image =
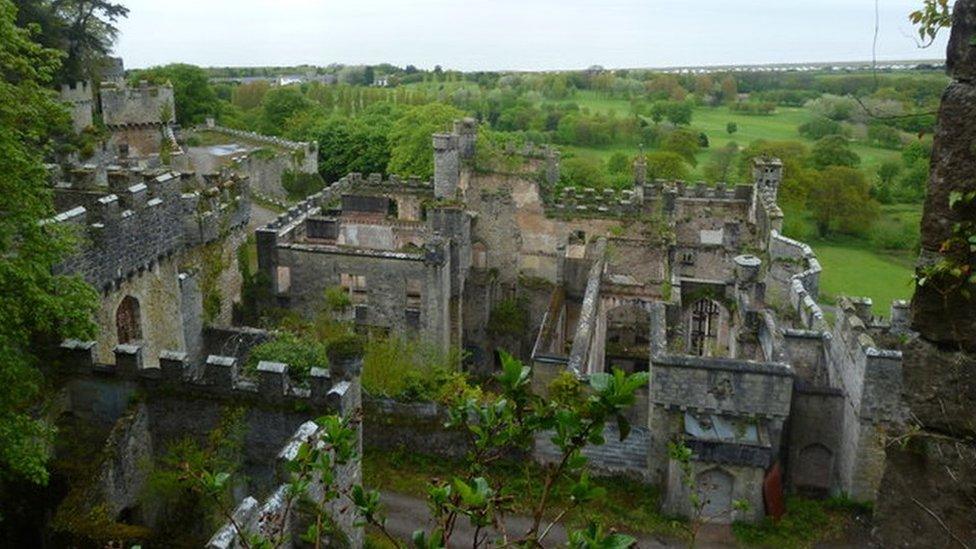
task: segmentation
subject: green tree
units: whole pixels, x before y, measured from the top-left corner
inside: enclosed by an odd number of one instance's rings
[[[242,84],[234,88],[232,93],[231,102],[238,107],[244,110],[248,110],[260,107],[265,96],[271,88],[271,82],[264,80],[258,80],[253,82]]]
[[[270,90],[265,96],[262,102],[261,127],[263,132],[275,135],[282,135],[285,129],[285,123],[291,117],[305,110],[312,108],[312,102],[306,98],[298,86],[285,86]]]
[[[453,121],[463,116],[463,112],[451,106],[440,103],[431,103],[410,109],[393,124],[390,134],[391,152],[387,172],[402,175],[414,175],[424,178],[431,178],[433,174],[433,157],[431,147],[433,133],[448,131]]]
[[[69,132],[67,114],[48,89],[59,67],[59,52],[44,48],[32,41],[30,32],[15,26],[16,7],[8,0],[0,0],[0,101],[0,205],[0,297],[0,315],[5,320],[0,325],[0,482],[20,478],[42,484],[48,480],[44,459],[52,428],[32,412],[39,395],[41,379],[36,368],[39,352],[66,337],[91,337],[95,328],[91,322],[97,298],[95,292],[77,277],[54,275],[52,269],[71,249],[74,239],[68,230],[56,224],[40,224],[54,213],[52,196],[47,184],[47,173],[43,165],[44,155],[52,150],[51,135]]]
[[[656,179],[675,180],[685,180],[689,178],[690,174],[690,169],[684,158],[680,155],[673,152],[663,151],[654,151],[646,154],[647,170],[648,179],[652,180]]]
[[[727,123],[726,128],[727,133],[731,136],[732,135],[738,131],[738,125],[735,121],[731,121]]]
[[[734,142],[730,142],[724,147],[720,148],[713,152],[704,168],[704,173],[706,180],[714,182],[731,182],[735,172],[734,168],[736,156],[738,153],[738,147]]]
[[[326,182],[333,182],[351,172],[356,172],[364,174],[385,172],[390,159],[390,148],[388,137],[393,122],[391,118],[379,115],[353,118],[344,116],[332,116],[323,119],[317,111],[307,111],[292,118],[287,125],[286,135],[290,138],[301,140],[314,140],[318,142],[320,151],[319,172]]]
[[[185,64],[172,64],[164,66],[156,67],[133,74],[133,80],[146,80],[159,84],[168,82],[172,84],[176,109],[177,122],[183,125],[189,125],[201,123],[208,117],[214,117],[220,112],[220,103],[204,69],[193,65]]]
[[[836,232],[847,234],[865,234],[878,215],[878,205],[870,196],[870,188],[869,184],[861,171],[853,168],[841,166],[828,166],[814,180],[808,194],[807,205],[816,224],[819,236],[824,237]]]
[[[127,17],[129,10],[121,4],[102,0],[59,0],[53,1],[15,0],[14,4],[18,9],[16,24],[24,29],[29,24],[36,24],[40,29],[40,33],[32,38],[44,46],[66,52],[63,62],[57,70],[55,81],[67,83],[90,79],[99,80],[108,54],[117,37],[118,30],[115,25],[119,19]]]
[[[560,168],[560,184],[565,187],[604,189],[608,186],[608,175],[600,161],[591,157],[573,157],[562,161]]]
[[[616,152],[607,159],[607,170],[612,174],[627,174],[631,168],[631,158],[623,152]]]
[[[831,135],[844,135],[844,129],[840,122],[823,117],[817,117],[803,124],[798,127],[798,131],[802,136],[816,140]]]
[[[853,168],[858,166],[861,160],[859,155],[851,150],[848,140],[842,136],[836,135],[829,135],[817,141],[812,150],[811,159],[814,166],[819,169],[823,169],[829,166],[840,166]]]
[[[697,160],[696,156],[700,149],[700,142],[699,135],[694,132],[682,129],[676,129],[668,134],[663,140],[661,146],[662,150],[675,153],[684,158],[686,162],[692,166],[697,166]]]

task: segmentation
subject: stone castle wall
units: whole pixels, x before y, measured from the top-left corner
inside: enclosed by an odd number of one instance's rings
[[[85,81],[83,82],[77,82],[73,85],[63,84],[60,93],[60,97],[61,101],[67,104],[71,115],[72,125],[75,132],[80,132],[94,124],[93,112],[94,110],[94,95],[91,82]]]
[[[99,93],[103,120],[106,126],[158,125],[175,123],[176,108],[172,85],[149,85],[145,82],[141,82],[138,87],[129,87],[123,84],[103,83]]]

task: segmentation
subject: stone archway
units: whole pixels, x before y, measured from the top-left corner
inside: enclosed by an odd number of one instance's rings
[[[801,449],[799,455],[796,482],[797,488],[825,494],[829,492],[833,457],[832,451],[820,443],[813,443]]]
[[[117,338],[119,344],[128,344],[142,339],[141,314],[139,301],[134,296],[125,296],[120,303],[116,311],[116,320]]]
[[[697,475],[696,482],[696,490],[703,504],[701,519],[710,522],[727,523],[732,521],[732,498],[734,482],[734,477],[723,469],[717,468],[712,468]]]

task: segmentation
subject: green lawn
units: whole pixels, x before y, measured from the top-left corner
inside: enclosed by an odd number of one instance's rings
[[[823,302],[831,302],[840,295],[863,297],[869,297],[873,300],[875,314],[888,316],[891,302],[896,299],[909,299],[913,291],[912,279],[913,275],[913,253],[882,253],[868,248],[862,243],[843,243],[818,241],[811,243],[823,268],[821,276],[821,294]]]
[[[704,167],[713,151],[733,140],[742,146],[759,139],[778,140],[798,140],[812,146],[815,141],[802,137],[797,130],[798,126],[812,118],[806,107],[778,107],[775,113],[767,116],[757,115],[748,115],[731,111],[727,106],[714,107],[697,107],[693,113],[691,128],[705,132],[709,139],[710,148],[698,153],[698,165],[693,172],[693,179],[702,179]],[[580,91],[570,100],[583,108],[602,113],[613,112],[619,116],[630,116],[630,102],[624,99],[613,98],[591,91]],[[899,159],[899,151],[889,150],[854,142],[851,147],[862,159],[861,168],[867,173],[872,173],[884,160]],[[565,150],[579,156],[589,156],[604,160],[618,151],[631,155],[637,154],[637,146],[616,145],[611,147],[589,148],[568,146]],[[738,131],[730,136],[726,130],[728,122],[735,122],[738,126]]]

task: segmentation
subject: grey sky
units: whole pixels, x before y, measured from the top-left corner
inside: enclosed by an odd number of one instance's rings
[[[121,23],[121,36],[117,49],[130,69],[178,61],[207,66],[240,66],[386,62],[430,68],[436,64],[462,70],[499,69],[568,69],[598,64],[608,67],[646,67],[783,62],[870,60],[874,25],[874,0],[525,0],[121,0],[132,10],[129,19]],[[879,59],[935,59],[944,57],[944,38],[926,51],[917,48],[907,16],[922,0],[880,0]]]

